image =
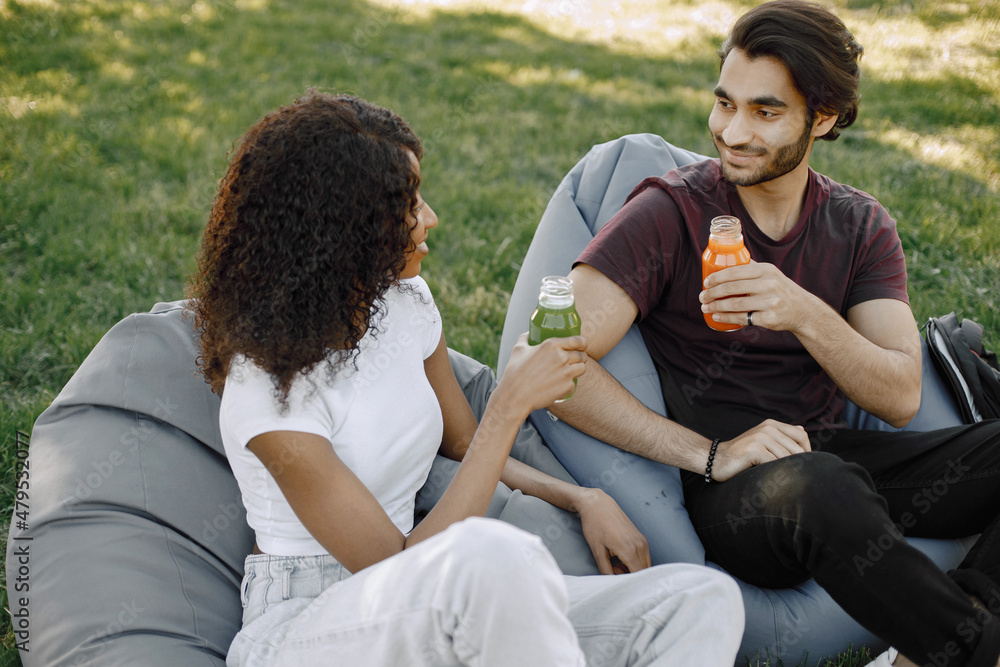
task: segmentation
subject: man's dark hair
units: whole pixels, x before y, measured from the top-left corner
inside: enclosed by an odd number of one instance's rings
[[[839,18],[821,6],[800,0],[775,0],[754,8],[739,18],[718,53],[722,64],[733,48],[744,52],[750,58],[770,57],[779,60],[789,71],[797,88],[807,102],[808,123],[819,113],[839,116],[836,125],[820,139],[831,140],[838,138],[840,129],[850,126],[855,120],[858,112],[860,71],[859,62],[863,49]]]

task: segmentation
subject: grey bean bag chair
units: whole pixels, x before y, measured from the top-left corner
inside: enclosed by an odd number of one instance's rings
[[[708,158],[672,146],[656,135],[629,135],[594,147],[565,177],[545,210],[516,282],[504,327],[497,369],[503,370],[517,335],[526,330],[543,276],[568,274],[574,260],[606,221],[617,212],[634,186],[647,176],[662,175],[673,168]],[[648,539],[654,564],[673,562],[706,563],[705,552],[686,513],[678,469],[618,450],[585,435],[543,410],[530,417],[548,446],[580,484],[602,488],[614,498]],[[869,646],[876,654],[886,645],[849,618],[814,581],[787,590],[767,590],[739,581],[746,607],[746,629],[737,664],[746,664],[746,658],[768,657],[792,667],[807,659],[810,665],[851,647]],[[600,363],[650,409],[665,415],[657,374],[635,325],[617,346]],[[921,431],[962,423],[957,409],[925,353],[922,404],[919,412],[906,429]],[[909,540],[946,570],[959,564],[972,540],[913,539]],[[886,430],[892,427],[850,404],[844,415],[855,428]]]
[[[12,524],[7,547],[7,587],[21,659],[25,667],[80,666],[222,666],[230,643],[241,623],[240,585],[244,558],[253,544],[236,482],[223,453],[218,426],[218,398],[195,372],[196,353],[190,319],[182,317],[183,303],[157,304],[150,313],[132,315],[118,324],[102,339],[48,409],[38,419],[31,434],[27,525]],[[496,491],[489,513],[540,535],[568,574],[594,574],[598,571],[581,532],[578,517],[501,486]],[[467,357],[452,352],[453,367],[474,408],[482,408],[494,385],[493,372]],[[528,424],[517,437],[515,456],[551,474],[572,481]],[[458,464],[439,458],[418,500],[418,513],[426,512],[443,490]]]

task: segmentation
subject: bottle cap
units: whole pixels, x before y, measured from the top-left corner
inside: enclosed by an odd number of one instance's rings
[[[572,280],[566,277],[558,276],[549,276],[542,279],[541,287],[539,297],[539,304],[547,307],[556,308],[564,308],[573,305],[575,301],[574,297]]]
[[[712,219],[710,225],[710,235],[718,238],[727,239],[738,239],[742,237],[742,230],[740,220],[734,216],[724,215],[726,216],[718,216]]]

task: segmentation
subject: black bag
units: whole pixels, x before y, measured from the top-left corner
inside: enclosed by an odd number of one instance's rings
[[[954,312],[940,318],[930,318],[926,325],[926,342],[932,361],[956,400],[965,423],[970,424],[987,419],[1000,418],[1000,367],[995,353],[985,350],[983,343],[983,326],[969,319],[959,322]]]

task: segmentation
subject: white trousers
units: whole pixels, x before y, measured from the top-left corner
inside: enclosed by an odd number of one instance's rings
[[[227,667],[297,666],[322,665],[353,667],[531,667],[692,665],[730,667],[734,662],[744,627],[743,607],[738,588],[729,577],[704,567],[683,564],[663,565],[623,576],[564,577],[538,537],[499,521],[475,518],[455,524],[440,534],[352,576],[330,556],[294,557],[249,555],[243,585],[244,625],[228,652]]]

